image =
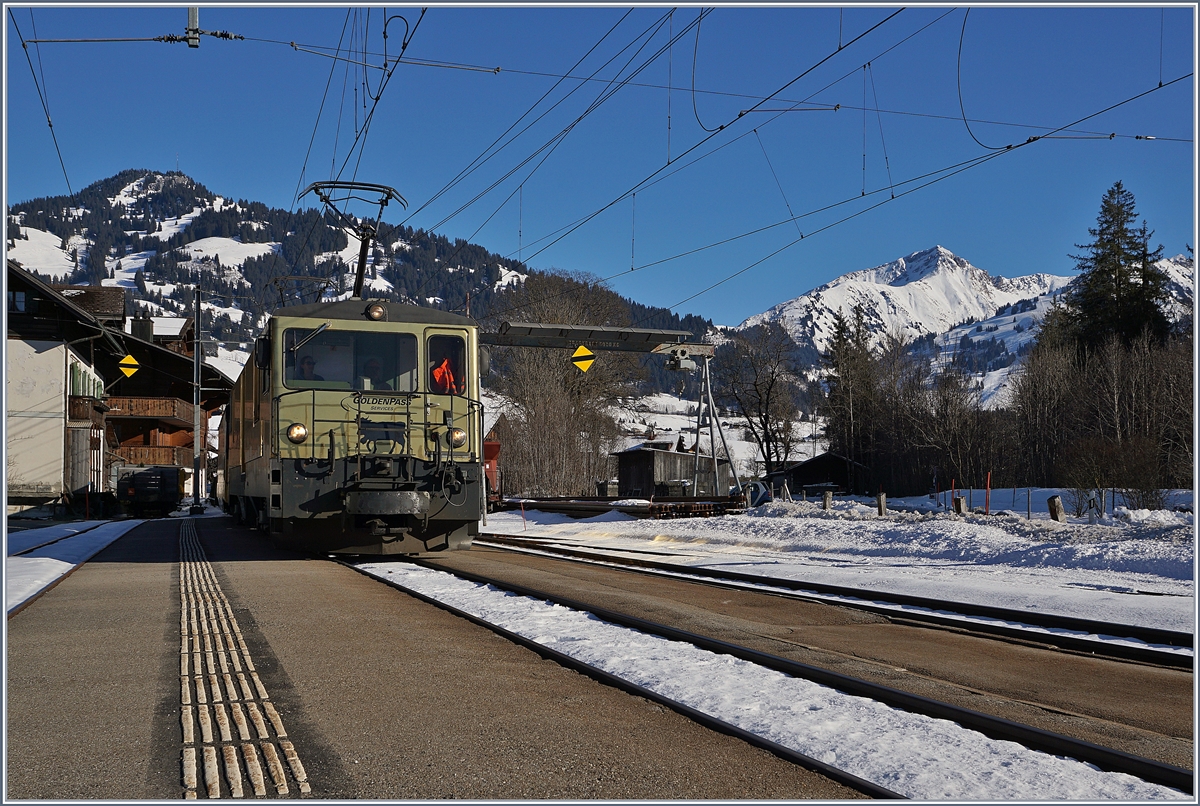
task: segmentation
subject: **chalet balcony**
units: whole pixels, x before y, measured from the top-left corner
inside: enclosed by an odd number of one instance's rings
[[[68,420],[78,422],[88,421],[95,427],[103,428],[104,422],[104,413],[108,407],[106,403],[96,398],[71,395],[68,399]]]
[[[132,418],[146,418],[158,420],[179,427],[189,427],[193,425],[193,404],[178,398],[160,397],[108,397],[106,402],[110,409],[106,415],[109,420]]]
[[[194,452],[192,447],[164,446],[123,446],[113,451],[129,465],[162,465],[184,467],[192,467],[194,463]]]

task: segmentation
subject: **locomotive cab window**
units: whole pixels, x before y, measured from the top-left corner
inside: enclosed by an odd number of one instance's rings
[[[416,338],[413,334],[320,329],[287,329],[284,334],[284,380],[288,388],[348,390],[352,389],[409,392],[416,390],[417,352]]]
[[[465,357],[466,351],[464,340],[460,336],[437,335],[429,337],[427,346],[429,363],[428,390],[436,394],[450,394],[461,395],[466,393]]]

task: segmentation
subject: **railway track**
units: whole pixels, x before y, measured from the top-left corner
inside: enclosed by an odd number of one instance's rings
[[[550,602],[602,621],[748,663],[857,698],[862,698],[922,718],[948,721],[995,741],[1012,742],[1041,753],[1074,759],[1108,772],[1134,776],[1146,782],[1190,794],[1193,790],[1193,771],[1103,746],[802,663],[731,642],[558,595],[550,591],[432,562],[418,561],[414,564],[440,574],[448,573],[481,589],[485,586],[540,602]],[[519,628],[491,613],[494,605],[464,606],[438,594],[425,593],[407,579],[410,563],[363,563],[353,567],[484,626],[576,670],[676,710],[715,729],[735,735],[805,767],[819,771],[870,796],[880,798],[911,797],[988,797],[979,791],[932,794],[911,781],[915,773],[908,771],[861,773],[852,763],[847,766],[822,760],[829,753],[799,749],[785,741],[776,741],[721,715],[605,670],[602,664],[586,661]],[[1004,775],[1021,776],[1021,768],[1005,766]]]
[[[1066,651],[1190,670],[1194,662],[1194,637],[1189,633],[1001,608],[795,580],[700,567],[686,566],[636,554],[662,556],[658,553],[626,550],[607,552],[563,544],[562,540],[490,533],[478,537],[479,545],[522,551],[532,551],[579,561],[613,566],[644,573],[665,575],[739,589],[751,588],[776,595],[849,607],[895,620],[1011,640],[1050,645]]]

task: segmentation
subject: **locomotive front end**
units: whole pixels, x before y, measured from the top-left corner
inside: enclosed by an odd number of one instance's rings
[[[271,320],[268,340],[256,351],[264,396],[271,408],[259,415],[271,425],[263,435],[261,497],[247,486],[248,497],[264,509],[259,521],[279,544],[310,551],[353,554],[417,554],[470,547],[483,508],[481,408],[479,395],[477,330],[471,320],[448,313],[393,303],[352,301],[289,308]]]

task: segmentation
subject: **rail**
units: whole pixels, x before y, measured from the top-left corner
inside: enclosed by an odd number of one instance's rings
[[[677,628],[582,602],[530,587],[459,569],[450,568],[422,559],[413,559],[413,563],[467,580],[594,615],[601,620],[676,641],[686,642],[706,650],[738,658],[793,676],[809,680],[849,694],[867,697],[905,711],[954,722],[994,739],[1014,741],[1029,748],[1056,755],[1065,755],[1108,771],[1130,774],[1152,783],[1170,787],[1192,794],[1194,789],[1193,771],[940,701]],[[874,797],[898,797],[894,792]]]
[[[1038,613],[817,583],[716,569],[586,551],[524,536],[481,533],[475,542],[520,550],[532,550],[580,561],[601,563],[643,573],[666,574],[707,584],[726,585],[744,590],[746,585],[769,586],[774,594],[818,601],[835,601],[839,606],[850,607],[898,620],[907,620],[979,633],[1042,643],[1068,650],[1191,670],[1194,660],[1193,653],[1168,651],[1110,641],[1099,641],[1081,637],[1086,635],[1109,636],[1163,646],[1191,649],[1195,638],[1189,633],[1132,625],[1122,625],[1044,613]],[[1030,631],[1029,626],[1038,627],[1040,631]]]
[[[535,499],[513,498],[505,499],[501,508],[511,510],[523,508],[565,514],[578,517],[587,517],[612,511],[620,512],[637,518],[658,519],[670,519],[692,517],[713,517],[744,512],[746,508],[744,496],[690,497],[656,497],[650,499],[586,497],[539,498]]]

